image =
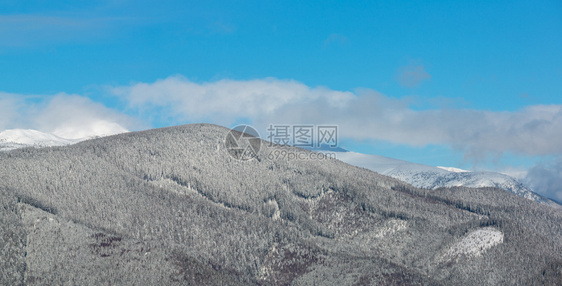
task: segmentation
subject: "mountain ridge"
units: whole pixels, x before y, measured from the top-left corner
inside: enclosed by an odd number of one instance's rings
[[[71,139],[62,137],[52,133],[41,132],[41,131],[30,129],[8,129],[0,132],[0,152],[5,151],[9,151],[22,148],[30,147],[39,148],[60,146],[64,146],[74,144],[83,141],[111,135],[115,133],[93,135]]]
[[[534,192],[528,187],[514,178],[507,175],[495,172],[487,172],[479,171],[471,172],[456,168],[450,167],[436,167],[385,157],[378,155],[370,155],[352,152],[336,152],[336,158],[352,165],[362,167],[384,175],[387,175],[421,188],[434,189],[442,187],[494,187],[502,189],[524,198],[544,204],[553,207],[562,208],[562,206],[557,202],[540,195]]]
[[[371,155],[358,153],[339,148],[334,148],[324,145],[318,148],[308,148],[307,150],[319,152],[332,152],[341,160],[352,165],[366,168],[381,174],[390,176],[418,187],[433,189],[440,187],[462,186],[473,187],[496,187],[537,202],[554,207],[562,207],[559,203],[535,193],[528,187],[515,179],[505,175],[493,172],[473,172],[469,174],[454,175],[449,173],[468,173],[468,171],[453,167],[434,167],[386,157],[378,155]],[[9,151],[21,148],[30,147],[38,148],[70,145],[83,141],[96,138],[101,136],[88,137],[77,139],[67,139],[48,133],[27,129],[12,129],[0,132],[0,151]]]
[[[77,141],[62,138],[53,134],[45,133],[36,130],[28,129],[8,129],[0,132],[0,151],[8,151],[20,148],[31,147],[43,147],[62,146],[71,144],[77,142]]]
[[[279,150],[307,155],[310,151],[292,147],[263,144],[256,158],[246,161],[236,160],[227,151],[223,141],[230,129],[209,124],[195,124],[102,137],[67,146],[38,149],[29,148],[0,153],[0,213],[2,224],[2,270],[10,269],[9,275],[0,276],[4,284],[36,284],[72,282],[80,284],[143,284],[153,281],[170,285],[195,284],[221,285],[230,284],[257,285],[341,285],[390,284],[425,285],[458,284],[471,285],[494,284],[500,285],[558,281],[562,244],[562,212],[541,205],[495,188],[442,188],[434,190],[419,189],[395,179],[331,159],[302,160],[268,159],[270,153]],[[88,261],[89,271],[83,271],[84,262]],[[473,255],[475,247],[486,249]]]

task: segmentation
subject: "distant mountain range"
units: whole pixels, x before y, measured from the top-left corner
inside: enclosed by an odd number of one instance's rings
[[[78,142],[80,140],[71,140],[62,138],[55,135],[34,130],[26,129],[11,129],[0,132],[0,151],[7,151],[27,147],[41,147],[62,146],[67,145]]]
[[[8,151],[21,148],[32,147],[40,148],[45,147],[63,146],[77,143],[83,141],[105,136],[105,133],[95,132],[102,135],[82,137],[84,138],[72,139],[65,138],[52,134],[30,129],[9,129],[0,132],[0,151]],[[113,129],[111,132],[119,131],[119,129]],[[110,135],[115,133],[111,133]]]
[[[420,188],[435,189],[445,187],[460,187],[460,186],[477,188],[488,187],[493,187],[505,190],[521,197],[554,207],[562,208],[562,206],[555,202],[534,192],[528,187],[511,176],[495,172],[472,172],[452,167],[436,167],[404,161],[376,155],[371,155],[352,152],[335,152],[337,159],[352,165],[365,168],[397,179],[411,184]]]

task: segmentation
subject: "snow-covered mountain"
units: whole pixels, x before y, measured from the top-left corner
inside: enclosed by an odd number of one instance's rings
[[[442,187],[452,187],[459,186],[479,188],[480,187],[494,187],[505,190],[522,197],[541,203],[555,207],[561,207],[559,204],[547,198],[534,193],[531,189],[514,178],[504,174],[493,172],[473,172],[451,167],[434,167],[376,155],[371,155],[352,152],[336,152],[337,159],[352,165],[365,168],[406,182],[421,188],[434,189]]]
[[[522,197],[545,204],[557,207],[562,207],[554,201],[534,193],[531,189],[512,177],[503,174],[492,172],[472,172],[452,167],[434,167],[376,155],[372,155],[350,152],[342,149],[335,152],[338,159],[349,164],[368,169],[400,180],[421,188],[434,189],[441,187],[453,187],[457,186],[474,187],[494,187],[508,191]],[[94,136],[75,139],[68,139],[52,134],[29,129],[11,129],[0,132],[0,151],[7,151],[27,147],[47,147],[68,145],[101,136]]]
[[[62,146],[72,144],[81,141],[80,139],[76,140],[67,139],[59,137],[53,134],[45,133],[39,131],[28,129],[11,129],[0,132],[0,151],[9,151],[15,149],[27,147],[39,147]]]
[[[16,149],[28,147],[34,147],[38,148],[45,147],[64,146],[77,143],[85,140],[107,136],[105,135],[99,135],[83,136],[84,132],[77,134],[82,137],[76,139],[70,139],[61,137],[51,133],[47,133],[30,129],[9,129],[0,132],[0,151],[10,151]],[[122,133],[127,131],[119,132],[113,131],[106,135],[111,135],[117,133]],[[78,136],[74,136],[74,138],[78,137]]]
[[[288,160],[284,158],[269,158],[263,155],[286,151],[298,158],[312,158],[310,151],[261,142],[260,159],[243,162],[235,158],[220,142],[231,132],[228,128],[207,124],[191,124],[104,137],[75,144],[54,151],[42,148],[28,152],[17,150],[0,153],[0,240],[2,245],[0,285],[42,284],[49,285],[69,281],[79,285],[115,284],[120,285],[356,285],[560,285],[562,253],[562,211],[541,205],[496,188],[465,188],[461,191],[444,188],[433,190],[415,188],[396,179],[334,160]],[[392,167],[393,159],[387,159],[385,168]]]

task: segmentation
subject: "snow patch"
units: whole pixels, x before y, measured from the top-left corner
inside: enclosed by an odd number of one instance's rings
[[[503,243],[504,235],[501,231],[493,227],[488,227],[475,230],[467,234],[462,238],[451,246],[445,254],[443,258],[446,260],[451,260],[463,255],[471,257],[477,257],[482,255],[485,251],[498,244]]]
[[[445,170],[450,172],[459,173],[469,172],[471,171],[460,169],[461,168],[449,167],[437,166],[437,168]]]

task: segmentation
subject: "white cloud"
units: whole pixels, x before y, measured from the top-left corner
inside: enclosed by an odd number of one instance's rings
[[[194,83],[178,75],[151,83],[140,83],[110,89],[130,103],[130,107],[144,114],[159,112],[181,121],[195,122],[200,121],[228,125],[232,124],[238,119],[247,119],[262,130],[270,123],[319,124],[339,124],[341,136],[349,138],[382,140],[416,146],[431,144],[445,144],[464,151],[471,158],[483,157],[491,153],[497,155],[507,151],[517,154],[534,155],[562,154],[562,105],[538,105],[511,112],[502,112],[462,109],[441,109],[418,111],[410,108],[408,101],[392,98],[368,89],[345,92],[319,87],[312,88],[298,82],[270,78],[266,79],[244,81],[226,80],[204,83]]]
[[[52,96],[30,96],[0,93],[0,111],[8,111],[0,116],[0,130],[21,128],[32,129],[53,134],[68,139],[77,139],[87,137],[109,135],[126,132],[127,128],[135,126],[136,122],[132,119],[108,108],[101,104],[94,102],[89,98],[76,95],[60,94]]]
[[[297,103],[308,105],[320,100],[334,107],[340,106],[355,97],[352,93],[335,91],[324,88],[311,88],[295,81],[287,81],[271,79],[243,81],[223,80],[211,83],[197,84],[177,75],[151,84],[143,83],[138,83],[131,86],[113,88],[112,92],[125,98],[129,103],[130,107],[149,113],[155,109],[165,110],[162,116],[173,116],[182,121],[204,121],[227,125],[242,117],[256,119],[266,116],[272,116],[287,106]]]
[[[545,196],[556,199],[557,201],[562,202],[562,157],[558,157],[558,159],[551,162],[538,164],[530,169],[529,170],[524,181],[532,187],[537,192]]]
[[[38,114],[31,116],[33,124],[40,130],[52,133],[60,137],[70,139],[75,139],[93,136],[101,136],[127,132],[127,129],[120,124],[129,125],[133,122],[127,117],[107,108],[103,105],[92,101],[88,98],[75,95],[58,94],[51,99],[47,105],[42,108]]]

